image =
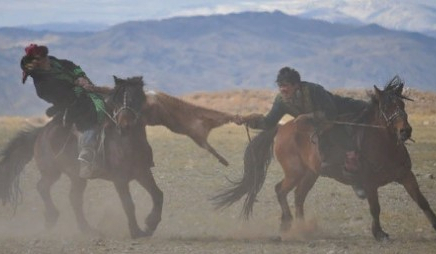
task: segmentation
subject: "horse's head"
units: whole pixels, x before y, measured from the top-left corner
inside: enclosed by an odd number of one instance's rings
[[[119,78],[114,75],[115,87],[109,99],[108,104],[112,107],[113,111],[113,118],[116,124],[118,131],[122,134],[127,132],[131,129],[137,124],[140,119],[140,114],[141,108],[145,100],[145,96],[143,92],[143,88],[144,84],[142,77],[135,77],[124,79]]]
[[[412,128],[408,121],[408,116],[405,110],[405,106],[404,99],[411,100],[411,99],[403,95],[402,95],[404,84],[402,80],[397,76],[396,76],[385,86],[384,90],[381,90],[374,85],[375,93],[375,98],[378,103],[380,116],[383,120],[387,128],[393,132],[397,136],[397,141],[403,143],[407,140],[411,138]]]

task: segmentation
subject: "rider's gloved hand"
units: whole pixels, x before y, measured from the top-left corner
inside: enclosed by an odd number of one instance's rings
[[[74,84],[83,88],[88,91],[92,91],[94,87],[94,86],[90,81],[88,78],[84,77],[80,77],[75,80]]]

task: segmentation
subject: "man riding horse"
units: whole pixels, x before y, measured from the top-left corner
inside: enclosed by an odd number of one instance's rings
[[[23,71],[22,83],[24,84],[28,76],[32,76],[37,95],[41,98],[53,106],[47,109],[46,114],[63,124],[74,124],[79,133],[79,144],[80,152],[78,158],[80,162],[80,177],[85,178],[89,178],[94,177],[96,169],[92,166],[95,158],[98,135],[100,126],[104,118],[104,102],[102,97],[93,91],[95,87],[85,73],[79,66],[68,60],[60,59],[48,55],[48,48],[45,46],[39,46],[35,44],[31,44],[25,48],[25,54],[21,60],[21,67]]]
[[[280,93],[276,96],[271,109],[267,115],[253,114],[246,116],[241,116],[237,123],[241,124],[245,123],[248,127],[256,129],[267,129],[275,127],[284,115],[288,114],[294,117],[305,114],[312,119],[317,129],[316,133],[319,137],[318,146],[322,160],[321,169],[321,173],[325,172],[338,166],[344,168],[344,174],[348,174],[353,183],[353,189],[360,198],[365,198],[365,191],[360,187],[360,182],[357,176],[359,168],[358,157],[356,143],[353,139],[353,130],[350,126],[342,125],[334,125],[326,128],[328,122],[346,118],[345,119],[350,120],[365,108],[367,102],[352,99],[335,95],[326,90],[320,85],[304,81],[301,81],[300,74],[295,70],[288,67],[283,67],[279,72],[276,80]],[[332,149],[333,145],[338,145],[346,153],[338,155],[338,150]]]

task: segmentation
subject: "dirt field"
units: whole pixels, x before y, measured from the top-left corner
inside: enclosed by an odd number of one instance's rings
[[[380,189],[381,219],[385,231],[390,234],[391,241],[379,243],[374,240],[370,231],[371,221],[367,202],[356,198],[351,188],[327,178],[320,178],[308,196],[306,203],[306,223],[298,223],[289,235],[283,236],[285,241],[278,241],[280,209],[275,197],[274,186],[282,176],[281,168],[273,161],[268,173],[266,181],[255,205],[253,218],[247,223],[240,218],[241,202],[225,210],[215,211],[209,200],[221,188],[228,185],[226,178],[237,179],[241,176],[243,151],[248,141],[244,128],[229,124],[213,131],[208,141],[230,162],[230,167],[224,167],[211,155],[197,146],[187,137],[174,134],[161,127],[147,128],[149,139],[154,151],[156,166],[153,170],[157,182],[164,193],[164,204],[162,221],[152,238],[133,240],[129,238],[126,219],[117,195],[111,183],[100,180],[91,180],[86,191],[85,212],[90,222],[102,235],[93,237],[82,236],[76,227],[73,214],[68,201],[69,180],[63,176],[53,190],[54,199],[61,213],[58,225],[50,232],[44,230],[42,201],[36,191],[35,185],[39,175],[31,163],[26,169],[20,183],[23,196],[22,204],[17,207],[16,213],[8,206],[0,206],[0,254],[25,253],[103,253],[107,254],[124,253],[176,253],[180,254],[229,253],[378,253],[434,253],[436,249],[436,233],[420,210],[400,185],[392,184]],[[436,115],[431,115],[411,117],[416,143],[409,146],[413,161],[414,169],[422,190],[432,206],[436,211],[436,181],[434,177],[436,165]],[[149,194],[137,184],[132,182],[131,188],[136,204],[138,221],[143,222],[151,206]],[[13,133],[0,120],[0,130],[9,135]],[[2,145],[8,137],[1,137]],[[292,205],[293,196],[289,196]]]

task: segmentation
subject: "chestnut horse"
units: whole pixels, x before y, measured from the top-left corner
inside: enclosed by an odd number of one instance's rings
[[[411,170],[411,160],[404,142],[410,138],[412,129],[408,122],[408,118],[403,99],[409,99],[402,94],[403,83],[397,76],[381,90],[374,86],[374,94],[360,118],[358,123],[349,123],[358,126],[360,163],[361,167],[358,173],[363,187],[366,192],[372,218],[372,233],[376,240],[384,240],[389,238],[388,234],[383,231],[379,220],[380,208],[378,196],[378,188],[392,182],[396,182],[402,184],[408,193],[422,210],[432,225],[436,230],[436,217],[420,190],[415,177]],[[282,212],[281,221],[281,231],[289,230],[293,218],[287,200],[287,194],[294,188],[296,216],[299,220],[304,218],[304,200],[316,181],[320,173],[321,163],[314,126],[310,118],[301,116],[282,125],[259,133],[247,146],[244,157],[244,174],[242,180],[235,182],[229,189],[224,190],[212,199],[218,208],[229,206],[247,194],[243,208],[243,215],[248,219],[252,211],[256,197],[265,180],[267,169],[274,153],[277,160],[283,169],[285,178],[274,186]],[[338,168],[332,172],[321,172],[326,175],[346,184],[352,184],[342,169]]]
[[[147,100],[143,107],[142,113],[147,119],[147,125],[163,125],[175,133],[186,135],[192,139],[196,144],[205,149],[215,156],[221,164],[228,166],[229,164],[227,160],[222,156],[207,142],[207,138],[211,130],[222,125],[230,122],[234,122],[236,116],[231,114],[198,106],[161,92],[148,91],[146,94]]]
[[[151,149],[147,141],[145,129],[146,124],[163,125],[178,133],[187,135],[203,147],[209,147],[214,151],[207,141],[207,136],[212,129],[233,120],[235,116],[186,103],[163,93],[145,95],[143,88],[144,84],[141,77],[123,79],[115,78],[115,85],[114,89],[102,89],[101,92],[109,93],[106,100],[107,107],[113,114],[108,117],[105,125],[97,163],[103,172],[98,178],[112,181],[121,200],[122,205],[128,219],[129,232],[132,238],[143,237],[152,235],[161,220],[163,193],[157,186],[150,168],[154,165]],[[9,202],[16,208],[21,192],[18,185],[20,174],[28,162],[34,158],[42,177],[37,184],[37,189],[43,200],[45,207],[45,228],[52,228],[56,223],[60,214],[55,206],[50,193],[52,186],[64,172],[71,181],[70,199],[79,229],[84,233],[94,232],[85,218],[83,211],[83,196],[88,181],[78,176],[79,168],[78,160],[77,139],[73,132],[71,126],[65,126],[56,117],[43,127],[36,127],[18,134],[8,143],[1,154],[0,167],[0,197],[5,204]],[[128,185],[131,180],[135,180],[148,191],[152,198],[153,207],[145,221],[146,227],[143,231],[138,225],[135,214],[135,208]],[[195,110],[195,116],[185,117],[185,108]],[[178,101],[177,105],[168,101]]]

